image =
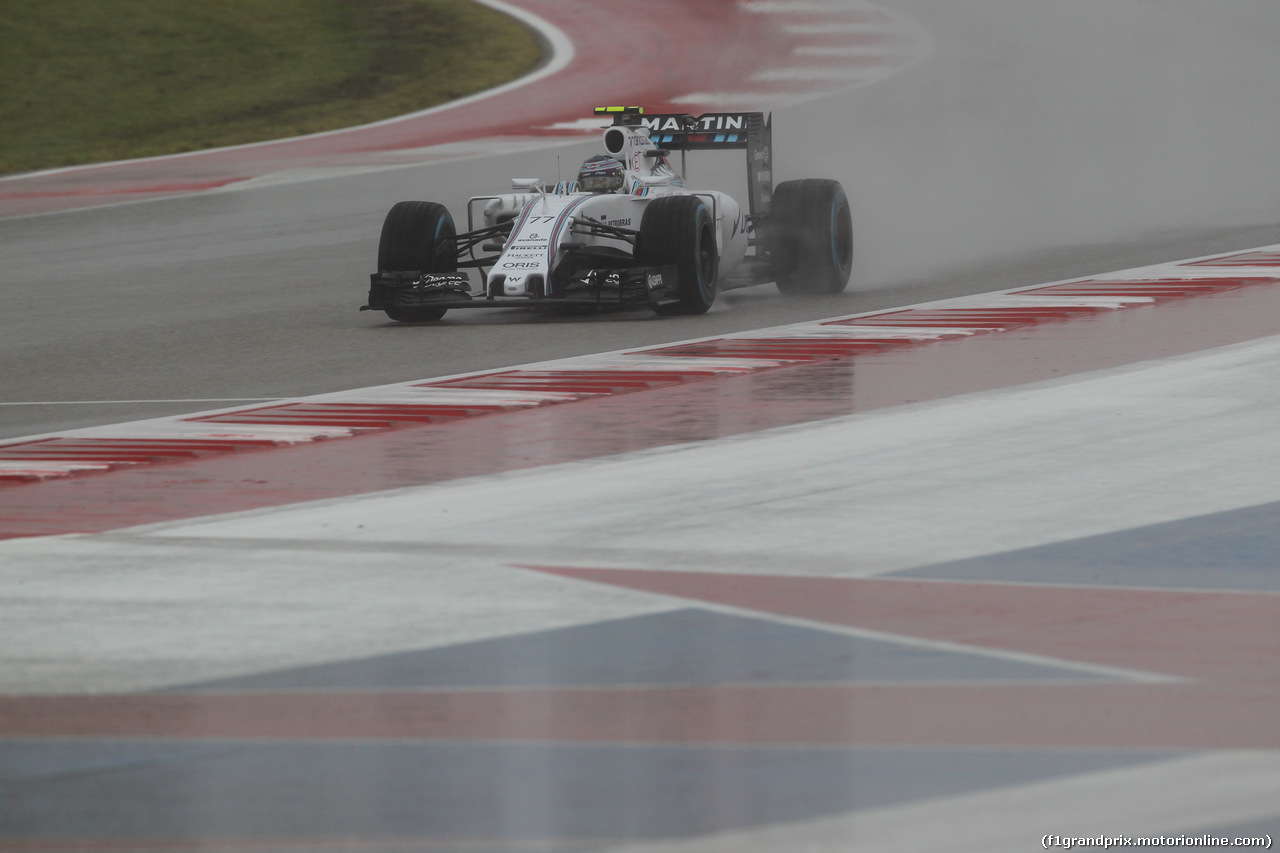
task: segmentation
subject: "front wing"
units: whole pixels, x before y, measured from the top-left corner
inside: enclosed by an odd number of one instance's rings
[[[496,308],[566,306],[622,307],[632,305],[673,303],[679,300],[679,275],[676,265],[581,270],[563,285],[560,292],[549,295],[506,297],[497,292],[484,295],[473,294],[465,277],[452,274],[424,274],[419,271],[384,271],[372,274],[368,302],[360,310],[384,310],[388,307],[401,308],[443,307],[450,308]]]

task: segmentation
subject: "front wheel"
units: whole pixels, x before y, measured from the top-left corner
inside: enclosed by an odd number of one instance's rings
[[[637,242],[637,261],[640,266],[659,266],[674,265],[678,268],[679,284],[679,302],[654,306],[655,313],[666,315],[694,315],[706,313],[715,301],[717,291],[718,257],[713,214],[706,201],[698,196],[675,195],[659,197],[648,204],[642,217]]]
[[[447,208],[437,203],[422,201],[401,201],[394,205],[385,218],[379,242],[377,267],[379,271],[416,271],[424,274],[457,272],[455,225]],[[444,316],[448,308],[418,304],[388,304],[382,306],[388,317],[398,322],[425,322],[438,320]]]
[[[780,183],[774,190],[765,236],[770,258],[770,269],[780,291],[785,294],[838,294],[846,288],[851,272],[853,249],[853,239],[850,207],[846,194],[838,181],[823,179],[806,179]]]

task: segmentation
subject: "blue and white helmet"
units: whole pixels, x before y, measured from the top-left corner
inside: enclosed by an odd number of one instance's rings
[[[616,159],[607,155],[595,155],[583,163],[578,174],[578,187],[581,191],[597,193],[613,192],[621,188],[624,182],[624,168],[622,163]]]

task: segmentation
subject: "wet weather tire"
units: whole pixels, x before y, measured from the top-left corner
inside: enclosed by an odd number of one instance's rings
[[[713,214],[709,204],[701,197],[689,195],[659,197],[648,204],[642,217],[637,244],[637,261],[640,266],[657,266],[676,265],[679,277],[679,302],[653,306],[656,313],[667,315],[694,315],[706,313],[715,301],[717,290],[718,255]]]
[[[424,201],[402,201],[394,205],[385,218],[379,243],[377,267],[379,271],[419,271],[423,273],[456,273],[455,226],[449,211],[443,205]],[[393,320],[400,322],[424,322],[440,320],[448,309],[442,307],[406,306],[386,305],[383,310]]]
[[[448,308],[440,307],[421,307],[387,306],[383,310],[389,318],[398,322],[407,323],[414,323],[435,321],[441,319],[445,314]]]
[[[846,288],[851,272],[853,249],[851,213],[847,196],[838,181],[824,179],[806,179],[780,183],[774,190],[768,221],[766,238],[770,257],[770,269],[780,291],[785,294],[838,294]]]

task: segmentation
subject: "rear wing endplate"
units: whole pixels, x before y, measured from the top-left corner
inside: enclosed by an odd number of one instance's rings
[[[601,108],[597,113],[612,114],[614,125],[647,127],[650,132],[650,138],[659,148],[682,151],[742,149],[746,151],[750,214],[763,215],[769,212],[772,194],[772,161],[771,116],[761,112],[708,113],[696,117],[688,114],[646,114],[634,107],[620,108]]]

